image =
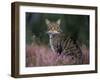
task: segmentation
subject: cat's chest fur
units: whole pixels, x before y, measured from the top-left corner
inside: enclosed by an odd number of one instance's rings
[[[69,48],[64,44],[68,44],[67,43],[66,39],[68,38],[71,39],[68,37],[69,36],[62,33],[58,34],[56,34],[52,36],[52,45],[53,45],[56,52],[60,54],[64,51],[64,48]]]

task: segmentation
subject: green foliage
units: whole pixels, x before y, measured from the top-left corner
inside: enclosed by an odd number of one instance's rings
[[[26,13],[26,43],[28,44],[32,42],[32,36],[35,35],[36,37],[36,42],[40,42],[39,41],[44,44],[48,44],[48,40],[49,40],[47,33],[46,35],[47,27],[45,21],[45,19],[49,19],[51,21],[58,21],[56,20],[61,19],[61,25],[60,25],[63,32],[66,34],[70,33],[74,39],[78,40],[78,41],[87,45],[88,47],[89,45],[89,16],[87,15],[73,15],[69,14],[71,15],[67,14],[57,14],[41,13]]]

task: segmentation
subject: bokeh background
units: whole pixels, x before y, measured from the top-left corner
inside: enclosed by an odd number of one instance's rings
[[[26,12],[26,44],[30,44],[32,42],[32,38],[33,34],[35,36],[37,40],[36,40],[37,42],[41,41],[41,43],[47,44],[49,39],[48,40],[48,35],[46,34],[47,28],[47,26],[45,22],[45,19],[47,19],[51,21],[58,21],[56,20],[61,19],[61,24],[60,26],[62,27],[60,27],[65,34],[69,33],[76,39],[82,43],[87,44],[85,45],[89,46],[89,16],[87,15],[79,15],[63,14],[56,14],[40,13],[32,13]]]

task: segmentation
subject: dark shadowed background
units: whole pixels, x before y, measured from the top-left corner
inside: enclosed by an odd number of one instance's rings
[[[49,38],[48,40],[48,35],[46,34],[47,28],[47,26],[45,22],[45,19],[47,19],[51,21],[58,21],[56,20],[61,19],[61,23],[60,27],[65,34],[70,33],[73,37],[73,38],[77,40],[81,43],[87,45],[88,48],[89,46],[89,16],[87,15],[79,15],[63,14],[53,14],[49,13],[51,14],[47,13],[36,13],[26,12],[26,44],[29,44],[33,42],[33,40],[40,44],[40,43],[44,44],[48,44]]]

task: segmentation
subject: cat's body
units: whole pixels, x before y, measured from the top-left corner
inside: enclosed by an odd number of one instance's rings
[[[52,51],[57,53],[60,54],[58,55],[63,54],[67,56],[71,56],[74,61],[75,59],[75,63],[72,64],[82,64],[82,53],[80,48],[77,42],[76,43],[76,39],[75,41],[70,35],[65,35],[60,28],[60,20],[59,20],[56,22],[51,22],[48,20],[46,20],[46,23],[48,27],[48,31],[47,32],[49,35],[49,41]]]

